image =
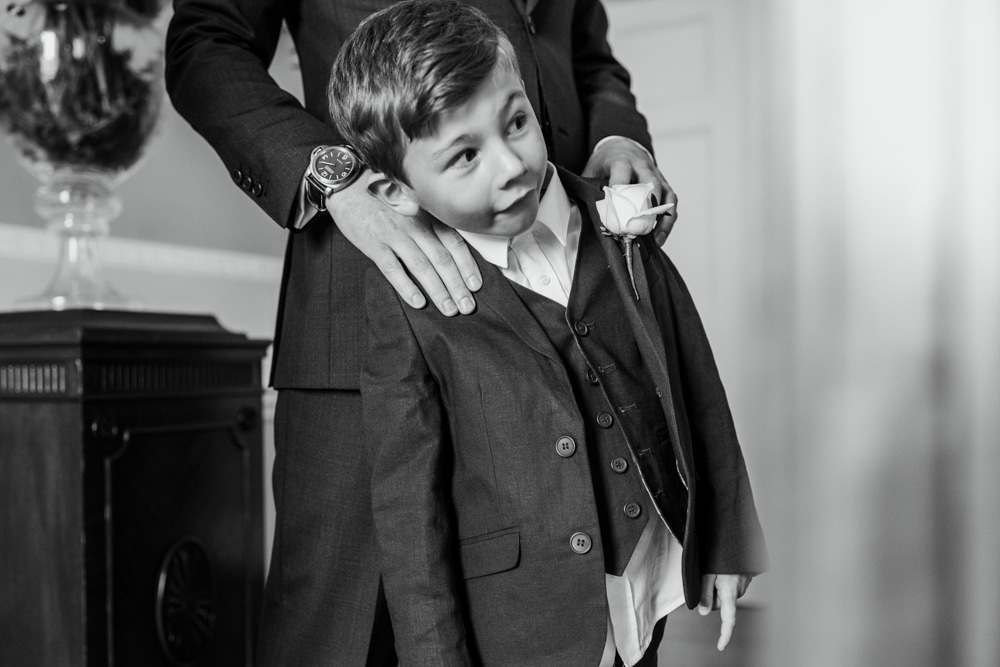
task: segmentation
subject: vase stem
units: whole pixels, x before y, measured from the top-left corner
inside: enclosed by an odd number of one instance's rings
[[[37,190],[35,210],[49,222],[49,231],[58,236],[60,248],[57,269],[48,287],[40,295],[18,302],[21,308],[41,308],[58,310],[76,308],[103,309],[137,309],[139,303],[118,293],[105,278],[98,251],[101,239],[108,234],[109,224],[121,212],[121,201],[102,180],[77,174],[55,179]]]

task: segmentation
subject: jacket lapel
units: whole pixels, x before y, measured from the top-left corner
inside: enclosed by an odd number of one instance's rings
[[[541,0],[508,0],[518,13],[524,16],[529,16],[533,11],[540,1]]]
[[[652,355],[649,359],[656,359],[656,369],[650,368],[651,373],[656,370],[663,374],[652,377],[658,383],[666,380],[666,357],[662,338],[653,309],[643,257],[649,253],[640,248],[640,243],[651,243],[651,241],[636,241],[633,245],[633,267],[639,297],[638,301],[629,276],[623,245],[613,237],[604,235],[595,203],[604,193],[595,186],[560,169],[560,175],[567,193],[585,208],[583,224],[593,224],[609,266],[615,285],[637,337],[641,350]]]
[[[595,228],[606,257],[613,281],[633,331],[641,354],[654,385],[661,391],[660,399],[671,430],[671,438],[677,448],[682,441],[675,406],[663,335],[656,317],[646,265],[650,252],[660,252],[655,247],[641,248],[640,243],[652,244],[652,240],[640,240],[633,243],[633,271],[635,278],[635,291],[629,275],[623,246],[613,237],[604,235],[595,203],[604,193],[593,184],[560,170],[560,175],[567,192],[586,212],[584,224],[592,224]]]
[[[538,353],[551,359],[557,363],[562,363],[558,353],[544,330],[520,299],[511,284],[503,275],[500,269],[486,260],[476,250],[472,249],[475,258],[479,266],[484,284],[476,295],[477,304],[492,311],[530,347]]]

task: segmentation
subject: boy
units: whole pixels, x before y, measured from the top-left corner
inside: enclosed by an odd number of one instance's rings
[[[406,217],[431,216],[460,231],[473,249],[483,277],[476,314],[457,319],[403,305],[383,277],[370,271],[366,296],[369,336],[362,386],[378,549],[400,662],[409,665],[654,665],[666,614],[681,604],[724,607],[721,647],[729,640],[736,603],[753,574],[764,570],[763,539],[725,395],[696,311],[675,268],[647,239],[638,241],[632,279],[617,241],[598,230],[597,187],[551,166],[508,39],[480,13],[454,0],[412,0],[371,16],[344,45],[331,73],[331,117],[374,172],[365,176],[369,192]]]

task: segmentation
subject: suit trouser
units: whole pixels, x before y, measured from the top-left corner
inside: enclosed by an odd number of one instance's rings
[[[360,391],[282,389],[278,394],[275,421],[275,458],[273,481],[276,521],[271,563],[265,588],[258,645],[258,666],[396,665],[392,633],[381,589],[374,539]]]

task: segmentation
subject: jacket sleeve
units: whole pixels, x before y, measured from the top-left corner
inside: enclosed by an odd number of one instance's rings
[[[461,602],[461,579],[448,495],[448,441],[443,426],[444,416],[440,396],[402,306],[388,282],[373,268],[368,274],[366,298],[369,335],[361,382],[367,445],[372,470],[371,489],[377,544],[400,665],[455,666],[469,664]]]
[[[720,574],[757,574],[767,570],[767,554],[764,537],[756,509],[748,475],[726,395],[705,330],[690,293],[675,266],[662,252],[657,251],[666,280],[674,315],[674,334],[678,351],[684,402],[688,419],[697,474],[697,525],[701,572]]]
[[[597,142],[606,137],[616,135],[634,139],[652,153],[652,142],[645,117],[637,109],[636,100],[630,89],[631,79],[627,71],[614,56],[608,41],[608,19],[604,8],[599,0],[581,0],[576,3],[573,27],[573,65],[577,86],[588,127],[588,151],[592,151]]]
[[[216,151],[233,177],[248,178],[262,186],[262,193],[253,199],[281,226],[289,225],[310,153],[316,145],[338,142],[336,131],[305,110],[293,96],[279,87],[267,71],[275,51],[283,19],[283,3],[278,0],[258,0],[247,2],[232,0],[174,0],[174,13],[167,33],[165,74],[167,90],[176,109]]]

